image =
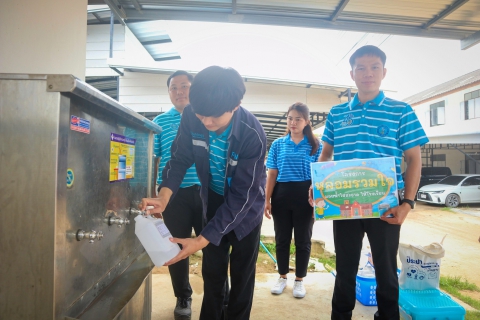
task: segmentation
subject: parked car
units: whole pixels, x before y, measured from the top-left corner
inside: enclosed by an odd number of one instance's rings
[[[426,185],[437,183],[446,177],[451,175],[451,169],[448,167],[422,167],[421,170],[421,174],[419,186],[417,190],[418,191],[422,187]],[[404,189],[403,189],[399,192],[401,192],[401,197],[403,200],[404,193]],[[405,171],[402,175],[402,176],[405,181]]]
[[[424,186],[427,185],[437,183],[446,177],[452,175],[451,169],[448,167],[422,167],[420,180],[419,189]]]
[[[456,208],[459,204],[470,203],[480,203],[480,174],[457,174],[446,177],[437,183],[423,186],[417,193],[417,200],[429,203],[438,204],[443,204],[449,207]]]

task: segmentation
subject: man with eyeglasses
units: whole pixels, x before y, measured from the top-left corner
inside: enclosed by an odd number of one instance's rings
[[[167,81],[169,96],[173,106],[170,110],[154,118],[153,122],[159,125],[162,129],[162,133],[154,136],[154,153],[156,157],[155,173],[157,185],[162,184],[162,172],[171,157],[171,145],[177,134],[184,108],[189,104],[189,91],[193,76],[185,71],[179,70],[172,74]],[[179,238],[191,238],[192,226],[198,236],[202,229],[202,202],[199,194],[200,184],[194,164],[188,169],[176,195],[169,203],[162,215],[165,223],[172,235]],[[187,258],[168,266],[174,291],[177,301],[174,311],[174,320],[191,319],[192,289],[189,282],[189,259]]]

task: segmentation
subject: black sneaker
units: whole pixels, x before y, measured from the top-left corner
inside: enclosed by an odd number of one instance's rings
[[[174,319],[177,320],[190,320],[191,318],[191,308],[192,298],[190,297],[188,298],[177,298],[177,301],[176,306],[174,310]]]

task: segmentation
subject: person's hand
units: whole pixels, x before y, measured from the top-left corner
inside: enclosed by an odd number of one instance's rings
[[[266,202],[264,210],[264,214],[266,218],[271,219],[271,204],[270,202]]]
[[[182,246],[182,250],[175,257],[168,261],[164,265],[166,266],[171,265],[190,256],[192,254],[202,249],[209,244],[209,241],[200,235],[196,238],[187,238],[183,239],[179,238],[170,238],[170,241],[174,243],[181,244]]]
[[[309,188],[309,195],[308,199],[309,203],[313,208],[314,206],[313,195],[313,191],[312,184]]]
[[[147,215],[153,215],[158,218],[162,218],[162,213],[165,209],[168,203],[169,202],[162,198],[143,198],[140,204],[139,205],[139,209],[146,212]]]
[[[382,220],[390,224],[394,224],[398,225],[402,225],[411,209],[410,205],[406,203],[405,203],[398,206],[391,208],[384,213],[380,218]]]

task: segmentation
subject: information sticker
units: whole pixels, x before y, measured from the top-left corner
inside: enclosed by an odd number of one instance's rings
[[[128,179],[134,178],[135,151],[135,147],[136,139],[130,138],[119,134],[111,133],[110,138],[110,176],[109,181],[111,182],[122,181]]]

